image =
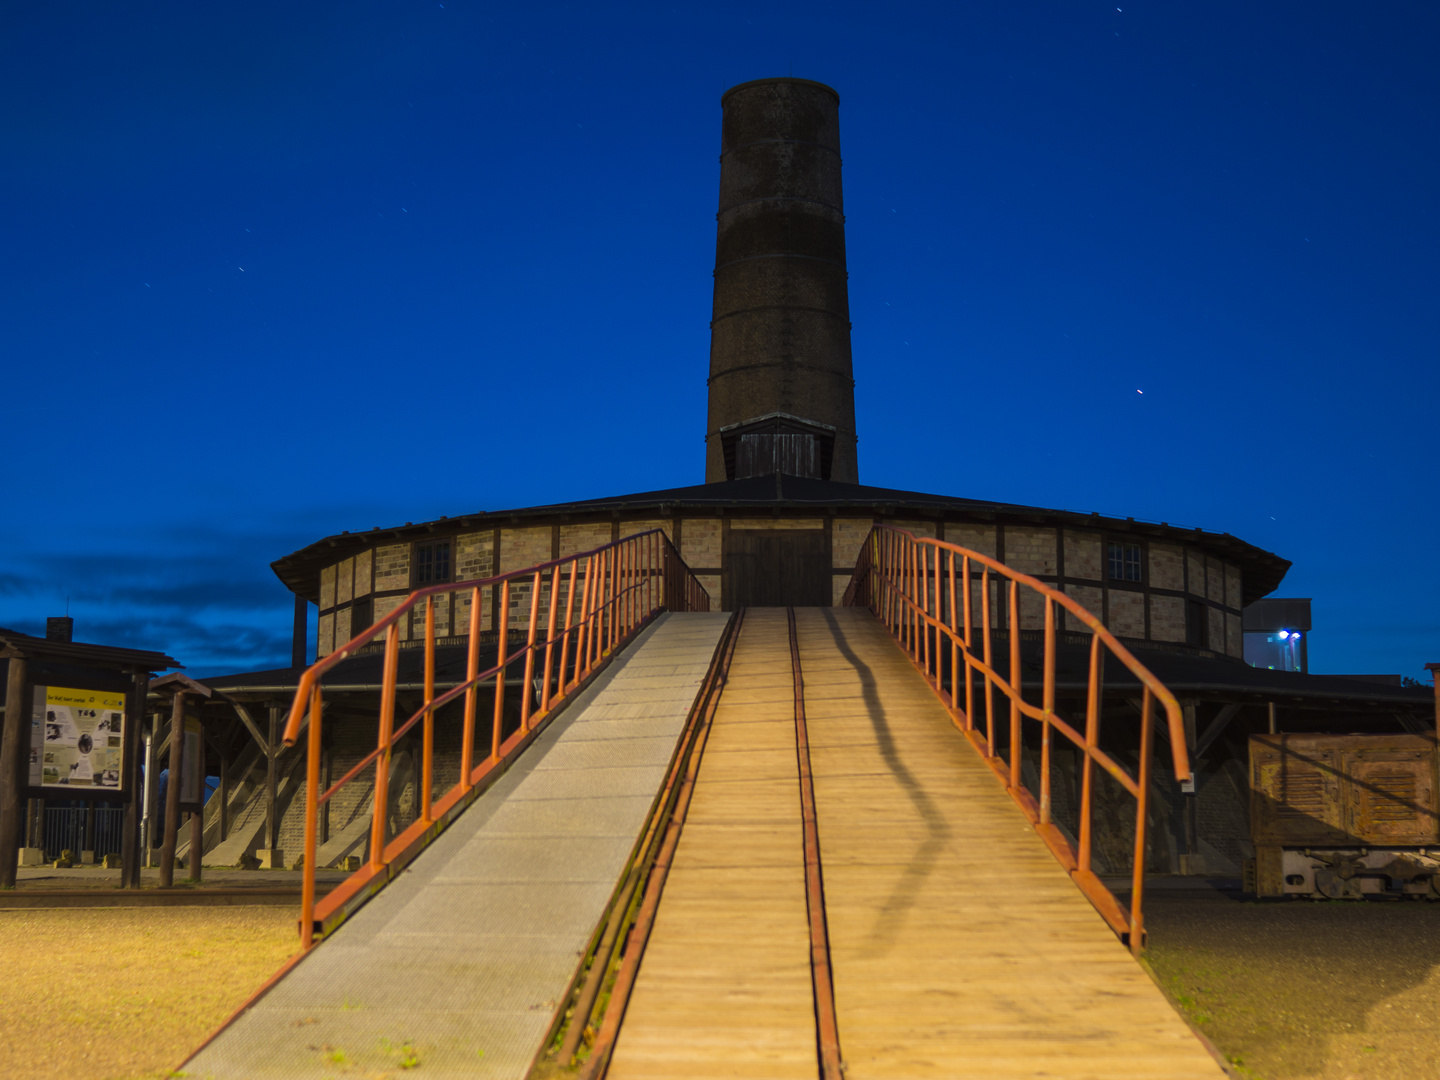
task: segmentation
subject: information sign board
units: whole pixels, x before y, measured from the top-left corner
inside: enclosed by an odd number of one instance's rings
[[[35,685],[30,745],[29,782],[33,789],[120,789],[121,782],[126,694],[118,692]]]

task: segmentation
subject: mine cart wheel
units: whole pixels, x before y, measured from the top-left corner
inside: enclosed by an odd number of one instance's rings
[[[1361,899],[1363,895],[1359,878],[1342,878],[1332,870],[1320,869],[1315,872],[1315,881],[1318,891],[1324,896],[1331,899]]]

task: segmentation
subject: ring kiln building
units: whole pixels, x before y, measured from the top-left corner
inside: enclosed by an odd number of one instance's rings
[[[269,704],[273,724],[305,664],[307,604],[318,604],[317,653],[326,656],[421,586],[477,579],[585,550],[649,528],[664,529],[718,606],[838,604],[871,525],[881,521],[973,548],[1063,589],[1104,620],[1186,703],[1189,742],[1201,769],[1198,799],[1161,792],[1156,856],[1161,869],[1196,869],[1207,854],[1214,869],[1233,869],[1248,852],[1243,762],[1246,727],[1264,730],[1266,705],[1283,704],[1282,719],[1304,711],[1306,729],[1424,716],[1430,706],[1425,693],[1249,668],[1243,662],[1242,610],[1280,585],[1290,562],[1226,534],[1111,517],[861,485],[857,456],[837,94],[820,83],[790,78],[745,82],[724,94],[704,484],[515,510],[467,513],[423,523],[329,536],[276,561],[272,568],[297,598],[294,668],[211,680],[234,700]],[[326,680],[328,698],[343,712],[344,692],[374,701],[379,656],[347,658]],[[468,589],[439,605],[436,628],[451,656],[461,657],[470,616]],[[504,618],[518,628],[529,611],[529,596],[517,588],[508,616],[490,591],[482,595],[482,632],[491,637]],[[1005,627],[1004,604],[991,604],[1000,631],[1040,631],[1039,601],[1021,606],[1018,627]],[[268,845],[284,844],[298,823],[294,811],[268,829]],[[351,757],[344,739],[332,747],[337,770]],[[1066,627],[1068,643],[1079,650],[1087,639],[1080,627]],[[354,761],[373,740],[372,730],[356,734]],[[392,782],[391,802],[404,797]]]

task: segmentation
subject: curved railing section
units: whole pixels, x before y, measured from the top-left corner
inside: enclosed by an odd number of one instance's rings
[[[977,551],[879,524],[865,540],[843,604],[869,607],[896,639],[1064,867],[1119,936],[1137,956],[1144,943],[1143,902],[1148,802],[1156,701],[1165,711],[1175,776],[1181,782],[1191,779],[1182,715],[1177,699],[1094,615],[1065,593]],[[1102,769],[1136,800],[1133,878],[1128,911],[1092,870],[1094,767]],[[1142,689],[1137,771],[1134,775],[1098,745],[1106,653],[1133,675]],[[1056,608],[1062,608],[1090,632],[1084,724],[1072,725],[1056,711]],[[1056,731],[1082,752],[1077,843],[1073,845],[1052,819],[1052,735]],[[1043,645],[1038,704],[1026,700],[1021,657],[1022,589],[1043,598]],[[1038,799],[1022,782],[1025,720],[1039,723]],[[1004,695],[1008,724],[1006,756],[997,751],[997,691]],[[1005,675],[995,669],[995,638],[1003,635],[1008,653]],[[995,627],[1003,587],[1005,630]],[[977,697],[984,719],[977,724]]]
[[[526,569],[467,582],[438,584],[412,592],[398,607],[308,669],[300,679],[283,735],[286,746],[294,746],[308,725],[307,739],[301,937],[308,950],[317,932],[332,927],[435,837],[538,732],[550,715],[589,681],[607,661],[662,610],[707,611],[710,598],[663,532],[656,529]],[[322,792],[320,776],[324,707],[322,679],[325,673],[369,644],[384,639],[377,745]],[[318,903],[314,895],[321,808],[368,770],[373,770],[374,801],[366,863]],[[436,603],[443,594],[471,594],[466,675],[441,693],[436,694]],[[417,779],[418,817],[394,835],[388,836],[390,766],[395,744],[419,725],[422,733],[421,764]],[[418,708],[396,725],[397,688],[402,626],[420,608],[424,610],[423,698]],[[447,792],[434,798],[436,712],[464,698],[459,778]],[[495,661],[482,671],[480,664],[484,601],[494,590]],[[493,684],[489,731],[477,732],[477,710],[484,685]],[[519,696],[518,721],[508,733],[506,698],[510,691]],[[529,586],[528,610],[512,612],[511,593]],[[476,734],[489,737],[477,760]]]

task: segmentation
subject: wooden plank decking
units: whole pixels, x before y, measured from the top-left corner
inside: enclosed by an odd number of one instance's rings
[[[797,614],[840,1040],[846,1078],[994,1077],[1214,1079],[1222,1071],[1058,865],[881,626],[867,612],[851,609],[799,609]],[[611,1065],[609,1077],[815,1077],[818,1072],[805,900],[790,661],[784,610],[750,609],[701,766],[693,801]]]
[[[788,627],[784,609],[750,609],[746,614],[726,685],[708,737],[691,804],[609,1070],[608,1080],[731,1077],[815,1078],[816,1051]]]
[[[1193,1078],[1222,1076],[1218,1065],[1064,872],[880,624],[866,610],[804,609],[797,612],[839,1028],[847,1080],[901,1077]]]

